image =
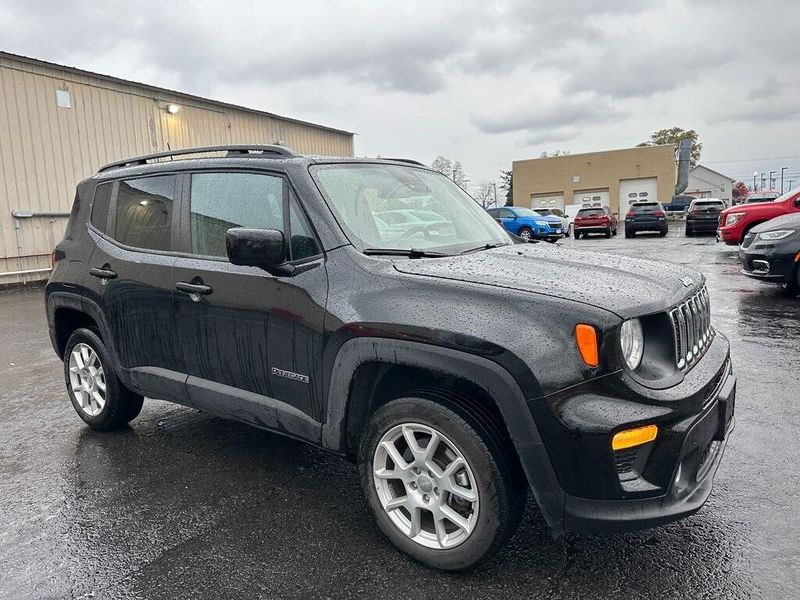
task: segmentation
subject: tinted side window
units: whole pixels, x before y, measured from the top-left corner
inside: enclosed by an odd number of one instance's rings
[[[107,217],[109,208],[109,204],[113,187],[113,183],[109,182],[101,184],[96,187],[91,212],[91,224],[101,232],[105,232]]]
[[[114,238],[122,243],[137,248],[168,251],[172,249],[172,219],[176,180],[175,175],[168,175],[125,180],[120,181],[117,200],[116,222]]]
[[[284,230],[284,181],[281,177],[262,174],[242,173],[198,173],[191,176],[190,213],[190,246],[192,254],[223,257],[227,256],[225,241],[227,229],[238,227]]]

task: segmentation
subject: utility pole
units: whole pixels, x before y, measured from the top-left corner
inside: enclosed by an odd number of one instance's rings
[[[781,196],[784,192],[784,171],[788,169],[789,168],[785,166],[781,168]]]
[[[753,191],[756,192],[758,188],[757,187],[757,181],[758,171],[755,171],[753,174]]]
[[[761,186],[762,192],[765,188],[766,182],[766,177],[765,179],[766,174],[765,172],[761,172]]]
[[[777,172],[773,171],[769,171],[769,180],[770,190],[773,190],[775,186],[775,181],[774,174]]]

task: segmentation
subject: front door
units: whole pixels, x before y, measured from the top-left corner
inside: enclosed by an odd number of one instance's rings
[[[96,244],[90,258],[88,276],[84,277],[87,300],[99,307],[98,318],[102,319],[110,337],[109,344],[131,385],[139,391],[148,395],[182,402],[185,398],[183,353],[179,346],[173,311],[173,266],[177,241],[178,218],[175,203],[178,180],[177,175],[161,175],[120,180],[98,184],[93,201],[90,234]]]
[[[199,408],[254,424],[317,440],[321,419],[321,363],[323,320],[327,290],[327,279],[322,257],[308,223],[290,193],[288,182],[282,174],[213,171],[191,173],[187,178],[182,206],[182,248],[185,254],[177,259],[174,269],[176,320],[187,372],[187,388],[191,403]],[[292,277],[276,277],[259,268],[233,265],[227,260],[225,238],[228,228],[241,227],[282,230],[286,236],[288,256],[300,267]]]

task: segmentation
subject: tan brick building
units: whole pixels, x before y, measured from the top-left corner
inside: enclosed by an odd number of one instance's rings
[[[48,277],[52,249],[62,237],[78,182],[94,173],[103,164],[138,155],[187,147],[242,143],[258,144],[279,143],[288,145],[300,153],[339,156],[353,156],[353,133],[274,114],[29,58],[0,51],[0,289],[8,284],[33,281]],[[24,210],[27,218],[17,218]]]
[[[530,207],[535,206],[563,207],[590,202],[599,202],[624,217],[628,204],[634,200],[657,200],[667,204],[674,194],[677,175],[677,169],[674,145],[661,145],[513,161],[513,205]]]

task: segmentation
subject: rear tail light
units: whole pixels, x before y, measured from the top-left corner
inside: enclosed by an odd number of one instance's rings
[[[634,211],[629,211],[626,216],[626,218],[632,218],[630,217],[636,216],[635,215]]]
[[[661,217],[665,216],[665,213],[663,211],[654,211],[653,215],[657,217]],[[691,210],[690,213],[692,212]]]

